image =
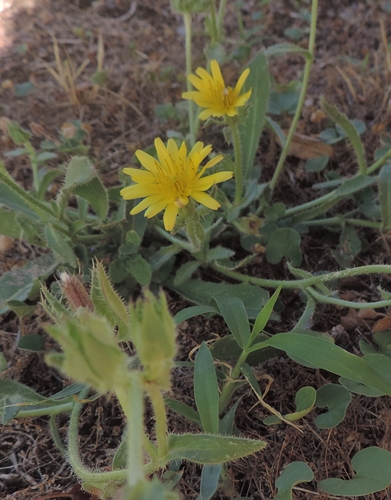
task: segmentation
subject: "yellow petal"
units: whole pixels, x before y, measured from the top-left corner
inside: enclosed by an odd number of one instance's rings
[[[123,169],[124,174],[130,175],[133,181],[137,183],[142,182],[153,182],[154,178],[153,174],[149,171],[142,170],[134,168],[127,168]]]
[[[235,93],[239,94],[250,72],[250,68],[246,68],[241,75],[234,89]]]
[[[173,228],[175,224],[177,215],[179,210],[179,207],[174,203],[172,203],[168,205],[167,206],[164,213],[163,220],[166,231],[172,231]]]
[[[194,184],[193,189],[196,191],[205,191],[215,184],[220,183],[229,179],[233,177],[233,172],[223,171],[225,172],[219,172],[202,178],[197,180]],[[191,196],[193,196],[193,192],[192,190]]]
[[[141,201],[140,203],[133,208],[130,212],[131,215],[135,215],[152,205],[154,205],[161,199],[161,195],[157,195],[153,196],[150,196]]]
[[[167,150],[166,147],[163,142],[160,138],[156,138],[154,142],[154,143],[160,163],[164,170],[168,173],[173,173],[172,170],[172,162]]]
[[[205,166],[205,168],[208,169],[214,166],[224,159],[223,155],[218,155],[211,159]]]
[[[160,212],[167,206],[167,202],[164,200],[160,200],[150,205],[148,209],[147,209],[145,213],[145,217],[150,218],[154,217],[154,216]]]
[[[252,93],[252,89],[249,90],[249,91],[242,95],[236,98],[234,105],[237,106],[242,106],[247,102],[250,97]]]
[[[215,210],[219,208],[220,207],[220,203],[218,202],[209,195],[201,191],[194,191],[196,192],[192,192],[191,197],[208,208]]]
[[[201,92],[204,92],[208,90],[208,86],[206,85],[205,81],[198,77],[194,75],[190,74],[188,77],[188,79],[193,86],[198,90]]]
[[[211,69],[213,78],[218,85],[222,87],[222,89],[225,88],[225,84],[219,65],[217,61],[212,59],[211,64]]]
[[[143,166],[148,170],[153,173],[157,173],[157,168],[156,166],[157,162],[155,158],[141,150],[137,150],[135,154],[138,159]]]
[[[153,192],[153,186],[145,186],[137,184],[138,185],[134,185],[123,188],[120,192],[120,195],[126,200],[130,200],[139,198],[152,195],[157,193],[158,192]]]

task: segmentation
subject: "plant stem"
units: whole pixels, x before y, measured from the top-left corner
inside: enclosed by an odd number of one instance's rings
[[[245,362],[248,355],[249,354],[246,349],[244,349],[236,363],[236,364],[232,371],[230,378],[235,380],[226,383],[223,388],[219,400],[219,410],[220,416],[227,407],[229,403],[237,385],[237,381],[235,381],[238,377],[240,375],[240,371],[242,366]]]
[[[73,471],[77,477],[91,485],[99,486],[99,484],[114,481],[123,482],[127,476],[127,470],[119,470],[107,472],[92,472],[83,466],[79,453],[78,442],[78,426],[79,418],[82,406],[83,403],[75,402],[71,414],[68,439],[68,459]],[[82,400],[87,396],[89,389],[88,387],[79,393],[79,399]]]
[[[335,225],[341,225],[349,224],[355,226],[364,227],[368,227],[381,230],[382,223],[378,222],[358,219],[344,219],[340,216],[329,218],[319,219],[308,221],[304,221],[301,223],[310,227],[316,226],[316,227],[320,226]]]
[[[379,308],[383,308],[391,306],[391,299],[385,300],[369,303],[365,303],[348,301],[341,299],[333,297],[326,296],[316,291],[311,287],[306,287],[305,292],[307,292],[315,298],[319,302],[328,304],[332,304],[338,306],[351,308],[356,309],[368,309],[369,307],[374,309]]]
[[[24,418],[37,417],[45,415],[56,415],[65,412],[73,411],[72,410],[74,406],[74,402],[70,402],[62,404],[51,406],[51,407],[31,409],[24,409],[18,412],[15,418]]]
[[[371,167],[367,168],[367,175],[371,174],[384,164],[390,157],[391,159],[391,149],[385,153],[381,158],[374,163]]]
[[[227,122],[230,127],[232,135],[234,150],[235,160],[234,165],[234,173],[236,186],[235,199],[235,204],[240,205],[243,188],[243,176],[242,155],[240,139],[238,126],[237,121],[233,118],[227,117]]]
[[[192,91],[192,85],[187,77],[192,73],[192,23],[191,14],[188,12],[184,12],[183,15],[185,30],[185,47],[186,69],[186,73],[187,91]],[[196,129],[195,108],[195,104],[192,100],[188,100],[189,123],[190,135],[190,144],[192,148],[196,141]]]
[[[308,52],[309,53],[306,59],[303,75],[303,80],[298,103],[284,146],[275,171],[270,183],[271,194],[272,194],[278,179],[283,169],[286,158],[289,152],[289,148],[299,120],[306,96],[310,73],[314,57],[316,29],[317,18],[318,0],[312,0],[311,19]]]
[[[216,21],[216,5],[215,0],[210,0],[210,11],[211,31],[211,45],[213,48],[216,44],[218,40],[218,29]]]
[[[143,421],[144,415],[143,387],[138,375],[129,377],[129,383],[116,389],[116,394],[127,420],[127,432],[126,436],[127,442],[127,482],[129,487],[133,487],[139,482],[145,480],[144,471],[144,453],[143,449],[144,435],[144,425]]]
[[[276,288],[281,285],[282,288],[287,289],[296,289],[314,285],[316,286],[319,283],[365,274],[383,274],[381,273],[391,274],[391,265],[370,265],[347,269],[339,271],[322,274],[303,279],[283,281],[277,280],[272,280],[254,277],[243,274],[236,271],[232,271],[219,266],[216,264],[212,264],[209,266],[221,274],[222,274],[238,281],[250,283],[259,286],[269,288]],[[367,307],[372,307],[372,305],[368,305]]]
[[[222,37],[222,31],[224,16],[226,8],[227,0],[220,0],[219,9],[217,19],[217,33],[218,41],[221,41]]]
[[[153,408],[155,416],[156,428],[157,448],[158,457],[160,460],[167,456],[168,450],[167,421],[167,417],[165,405],[161,390],[157,385],[153,383],[149,383],[144,385],[147,393],[150,398]],[[165,463],[158,464],[162,467],[164,467]]]

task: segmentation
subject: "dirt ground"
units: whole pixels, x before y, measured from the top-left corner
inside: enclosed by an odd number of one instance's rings
[[[119,169],[130,164],[135,149],[149,147],[156,136],[166,138],[165,134],[174,124],[157,120],[154,108],[164,103],[178,103],[185,85],[184,66],[184,32],[181,16],[172,11],[168,0],[51,0],[0,0],[0,154],[9,172],[25,189],[31,184],[31,174],[26,157],[9,159],[3,155],[13,147],[2,127],[8,117],[34,133],[33,142],[54,138],[73,120],[80,120],[87,133],[86,142],[90,147],[89,154],[108,186],[117,184]],[[391,135],[391,65],[388,44],[391,40],[391,3],[380,0],[365,1],[332,0],[320,3],[316,56],[307,97],[298,132],[315,137],[324,127],[318,101],[322,94],[352,119],[364,120],[367,128],[364,137],[368,158],[372,160],[374,149],[380,146],[380,133]],[[269,444],[264,452],[230,464],[231,491],[216,493],[215,500],[243,497],[265,500],[276,495],[275,481],[286,465],[297,460],[305,461],[314,472],[317,481],[328,477],[351,477],[350,458],[362,448],[375,445],[391,450],[391,415],[389,397],[369,399],[354,395],[345,420],[335,429],[318,431],[311,414],[301,423],[303,433],[292,427],[267,427],[261,422],[267,415],[249,389],[243,392],[235,424],[245,436],[264,439]],[[0,499],[37,500],[48,494],[69,492],[77,481],[51,439],[48,418],[15,420],[0,431]],[[287,41],[286,29],[293,28],[303,35],[297,43],[306,46],[308,30],[302,9],[311,7],[307,1],[276,0],[272,2],[241,1],[241,12],[245,30],[260,26],[251,50],[254,55],[260,48]],[[92,468],[107,467],[120,440],[124,422],[115,400],[102,398],[85,407],[80,421],[81,447],[84,462]],[[46,366],[42,356],[19,351],[15,347],[20,334],[20,324],[10,312],[1,319],[0,344],[9,366],[6,376],[25,384],[46,396],[62,389],[64,382],[57,372]],[[284,357],[259,366],[259,374],[266,373],[274,379],[267,403],[284,413],[294,410],[294,393],[306,384],[316,387],[337,379],[324,372],[307,369]],[[363,317],[345,309],[324,306],[318,308],[312,329],[334,334],[337,344],[357,354],[359,339],[371,339],[375,318]],[[290,156],[275,198],[289,205],[314,197],[311,187],[321,174],[304,172],[303,160]],[[307,236],[303,245],[304,267],[312,271],[337,269],[338,265],[329,255],[338,244],[338,235],[317,229]],[[182,324],[179,333],[180,357],[185,360],[191,350],[203,341],[226,333],[226,328],[218,318],[199,318]],[[67,56],[76,69],[86,60],[87,65],[76,81],[75,103],[70,103],[69,96],[49,73],[48,67],[55,68],[53,41],[57,41],[63,59]],[[390,290],[390,278],[358,277],[341,283],[341,290],[349,300],[377,301],[376,285]],[[353,263],[359,265],[390,262],[390,254],[377,233],[364,229],[359,236],[368,244]],[[0,242],[0,271],[4,272],[27,261],[41,251],[19,242]],[[299,57],[291,55],[270,59],[270,71],[278,84],[300,79],[303,63]],[[270,179],[278,158],[279,146],[270,134],[264,133],[258,155],[263,166],[262,181]],[[271,325],[274,331],[288,331],[297,319],[302,303],[296,293],[282,293],[284,307],[281,323]],[[195,499],[198,495],[200,468],[186,463],[179,487],[184,499]],[[192,372],[176,368],[173,396],[192,405]],[[335,147],[330,168],[344,174],[353,172],[355,159],[347,144]],[[257,276],[280,279],[288,275],[283,266],[270,266],[262,256],[247,270]],[[195,22],[194,67],[203,64],[203,21],[201,15]],[[89,79],[98,69],[99,36],[104,44],[103,68],[107,70],[107,82],[97,90]],[[225,26],[228,38],[234,41],[240,38],[234,2],[228,2]],[[331,498],[316,492],[316,483],[306,483],[294,492],[295,499]],[[43,312],[38,311],[24,326],[24,333],[42,333]],[[170,412],[170,430],[177,432],[196,430],[184,419]],[[187,304],[172,292],[167,292],[174,314]],[[235,79],[241,65],[234,61],[225,67],[227,78]],[[390,489],[365,498],[380,500],[391,499]],[[66,438],[67,416],[58,418],[61,437]],[[208,131],[208,140],[224,146],[220,137]]]

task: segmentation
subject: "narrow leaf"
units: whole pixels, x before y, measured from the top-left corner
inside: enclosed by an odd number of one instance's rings
[[[229,436],[224,436],[209,434],[185,434],[181,435],[169,434],[169,450],[166,459],[168,461],[179,459],[183,459],[202,464],[220,464],[253,454],[261,450],[266,447],[266,443],[260,440],[254,440]]]
[[[231,297],[216,297],[215,300],[220,312],[239,346],[245,348],[248,344],[250,337],[250,329],[246,310],[243,303],[239,298],[233,296]]]
[[[207,433],[217,434],[219,430],[219,395],[216,372],[212,357],[206,344],[203,342],[200,347],[195,360],[194,375],[194,390],[196,406],[202,423],[203,430]]]

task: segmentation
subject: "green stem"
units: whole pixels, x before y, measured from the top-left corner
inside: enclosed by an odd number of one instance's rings
[[[390,157],[391,159],[391,149],[388,151],[378,160],[370,167],[367,170],[367,175],[371,174],[384,164]]]
[[[235,205],[240,205],[243,188],[243,175],[242,156],[241,145],[238,126],[237,122],[234,117],[233,120],[229,116],[227,119],[228,124],[230,127],[232,135],[234,150],[235,160],[234,165],[234,173],[236,186],[235,201]]]
[[[68,440],[68,458],[69,462],[72,467],[74,472],[78,478],[92,485],[97,485],[108,482],[113,481],[123,482],[127,476],[127,470],[118,470],[107,472],[91,472],[90,470],[83,466],[79,452],[78,443],[78,426],[82,405],[83,403],[75,402],[71,413]],[[79,393],[79,397],[82,401],[87,396],[89,389],[88,387]]]
[[[301,205],[296,206],[286,210],[284,217],[287,217],[295,215],[301,212],[312,208],[324,203],[331,201],[336,198],[336,190],[333,191],[313,200],[305,203]]]
[[[303,80],[298,103],[282,152],[280,158],[270,184],[271,193],[272,194],[278,179],[283,169],[286,158],[288,154],[290,145],[298,123],[304,103],[307,91],[311,69],[314,58],[315,41],[316,31],[318,0],[312,0],[311,19],[308,52],[309,53],[306,59],[303,75]]]
[[[220,0],[219,9],[217,19],[217,32],[218,40],[221,41],[223,36],[222,37],[222,32],[224,16],[226,8],[227,0]]]
[[[333,280],[337,280],[349,277],[366,274],[391,274],[391,265],[375,265],[363,266],[339,271],[322,274],[308,278],[293,280],[282,281],[280,280],[272,280],[254,277],[242,274],[236,271],[232,271],[219,266],[216,264],[212,264],[209,266],[221,274],[222,274],[238,281],[250,283],[258,286],[270,288],[276,288],[281,285],[282,288],[287,289],[295,289],[302,288]]]
[[[224,412],[228,405],[236,388],[238,382],[235,380],[239,377],[241,368],[245,362],[249,353],[245,348],[241,354],[231,374],[230,378],[234,379],[234,381],[231,381],[225,384],[222,390],[219,400],[219,410],[220,416]]]
[[[169,241],[174,244],[178,245],[182,248],[190,253],[192,253],[194,249],[193,250],[193,245],[188,242],[184,240],[171,235],[171,234],[167,232],[162,228],[157,225],[155,225],[155,230],[161,235]]]
[[[144,471],[144,452],[143,448],[144,436],[144,421],[143,423],[144,413],[143,387],[138,376],[130,376],[127,384],[116,389],[116,394],[127,420],[127,432],[126,436],[127,442],[127,482],[129,487],[132,487],[141,481],[145,480]]]
[[[326,296],[316,291],[311,287],[306,287],[305,292],[307,292],[315,298],[319,302],[328,304],[332,304],[337,306],[350,308],[357,309],[368,309],[369,307],[374,309],[379,308],[385,308],[391,306],[391,299],[368,303],[363,303],[348,301],[342,299]]]
[[[147,393],[150,398],[153,408],[155,416],[156,427],[157,451],[159,460],[164,459],[168,452],[167,416],[163,395],[159,387],[153,383],[149,384],[145,384],[145,388]],[[160,463],[160,466],[164,467],[165,463]]]
[[[192,23],[191,14],[188,12],[184,12],[183,15],[185,30],[185,47],[186,69],[186,73],[187,91],[192,91],[192,85],[188,78],[192,71]],[[190,135],[190,139],[191,147],[193,147],[196,141],[196,129],[195,108],[195,104],[192,100],[188,100],[189,122]]]
[[[61,456],[64,457],[66,456],[66,450],[63,445],[58,429],[56,422],[56,415],[51,415],[50,420],[50,430],[54,441],[56,446],[60,452]]]
[[[364,227],[368,227],[376,229],[381,229],[383,223],[379,222],[357,219],[344,219],[339,216],[331,218],[318,219],[309,221],[304,221],[301,223],[310,227],[313,226],[317,227],[319,226],[323,227],[329,225],[339,225],[344,226],[342,225],[349,224],[355,226]]]
[[[211,45],[213,48],[216,44],[218,39],[218,30],[216,20],[216,5],[215,0],[210,0],[210,10],[211,30]]]
[[[29,418],[42,416],[47,415],[55,415],[65,412],[73,411],[72,410],[74,406],[74,402],[63,403],[65,404],[56,405],[51,407],[32,409],[25,409],[18,412],[16,418]]]

